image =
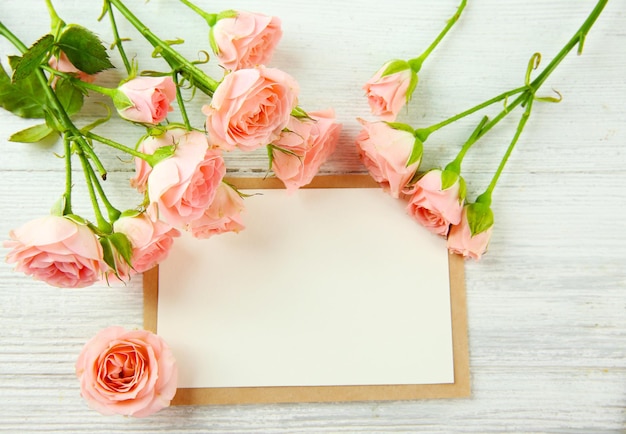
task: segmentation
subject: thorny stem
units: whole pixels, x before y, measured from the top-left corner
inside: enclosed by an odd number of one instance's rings
[[[116,47],[117,47],[125,67],[127,74],[132,74],[132,66],[129,60],[123,47],[123,43],[121,38],[120,38],[118,30],[113,11],[109,3],[106,3],[107,11],[109,16],[113,34],[114,36],[114,43]]]
[[[178,71],[195,86],[211,97],[216,90],[219,83],[207,75],[191,62],[175,50],[168,44],[153,33],[123,4],[121,0],[105,0],[110,4],[114,5],[125,17],[143,36],[153,47],[160,49],[163,57],[174,70]]]
[[[152,166],[156,163],[156,162],[153,156],[141,152],[114,141],[105,137],[100,136],[90,131],[85,133],[87,137],[101,143],[126,153],[139,158],[147,162]]]
[[[102,231],[108,233],[111,231],[111,226],[102,215],[94,188],[93,183],[95,177],[95,173],[93,173],[93,168],[91,167],[87,158],[83,152],[79,147],[76,151],[82,165],[88,191],[98,228]]]
[[[475,201],[490,206],[492,193],[506,164],[530,116],[532,106],[534,99],[530,98],[525,106],[525,110],[521,117],[517,127],[516,132],[501,161],[488,187]]]
[[[65,170],[66,174],[65,186],[64,199],[64,205],[62,211],[63,215],[72,214],[72,202],[71,198],[72,188],[72,176],[71,155],[72,151],[71,146],[71,142],[68,137],[63,137],[64,147]]]

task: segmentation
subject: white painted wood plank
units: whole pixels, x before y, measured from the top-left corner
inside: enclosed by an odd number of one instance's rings
[[[0,266],[0,432],[253,432],[258,433],[317,432],[624,432],[626,428],[626,164],[626,97],[625,2],[612,1],[588,36],[583,57],[569,56],[546,84],[545,93],[553,87],[565,96],[561,104],[538,104],[494,195],[496,226],[489,254],[479,263],[467,263],[469,330],[473,395],[465,400],[169,408],[148,419],[106,418],[88,409],[80,397],[72,366],[83,343],[101,328],[112,324],[141,327],[142,292],[138,279],[126,287],[96,287],[70,291],[50,288],[12,272],[7,263]],[[324,168],[325,173],[363,172],[351,142],[358,130],[354,117],[369,117],[360,86],[387,58],[414,55],[429,43],[453,10],[456,2],[393,0],[382,5],[372,2],[207,1],[198,4],[219,9],[233,7],[277,14],[283,19],[285,35],[273,63],[295,75],[302,87],[301,104],[310,109],[333,105],[345,125],[340,150]],[[416,96],[402,119],[423,127],[521,83],[528,58],[534,51],[542,51],[544,66],[579,25],[595,2],[559,0],[546,2],[471,0],[461,21],[424,67]],[[0,111],[0,184],[1,234],[45,212],[63,189],[63,165],[50,154],[60,147],[8,144],[6,137],[31,123]],[[198,42],[206,43],[206,30],[193,15],[179,10],[176,1],[127,2],[149,25],[169,38],[185,37],[184,54],[195,57]],[[471,196],[483,190],[509,139],[516,120],[510,120],[476,145],[464,164]],[[1,2],[0,19],[29,44],[46,31],[48,24],[42,1]],[[474,119],[433,135],[426,145],[425,163],[442,164],[451,159],[473,125]],[[133,167],[109,150],[103,155],[110,172],[106,185],[117,202],[129,207],[138,199],[125,188]],[[110,41],[108,22],[96,23],[100,2],[56,1],[59,12],[68,21],[76,19]],[[249,155],[229,155],[229,166],[235,174],[264,174],[266,163],[263,151]],[[132,144],[138,130],[128,124],[100,130]],[[140,62],[148,61],[150,54],[127,25],[121,31],[131,37]],[[120,76],[108,72],[103,83],[113,87]],[[10,50],[4,40],[0,44],[3,65]],[[85,124],[102,112],[94,105]],[[88,213],[84,191],[75,193]],[[176,23],[158,24],[177,15]]]

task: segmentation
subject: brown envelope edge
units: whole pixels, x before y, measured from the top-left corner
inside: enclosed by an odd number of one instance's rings
[[[212,388],[179,388],[172,402],[173,405],[247,404],[270,403],[372,401],[429,399],[440,398],[459,398],[471,396],[467,320],[467,306],[465,289],[464,260],[459,255],[449,254],[449,267],[454,373],[454,383],[444,384],[390,385],[258,387]],[[144,328],[157,333],[158,293],[158,266],[143,274],[144,298]],[[367,175],[328,175],[316,177],[306,188],[370,188],[379,186]],[[274,178],[233,178],[228,180],[241,189],[260,188],[283,188],[282,182]]]

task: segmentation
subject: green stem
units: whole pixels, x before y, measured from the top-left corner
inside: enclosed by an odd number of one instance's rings
[[[572,49],[577,45],[579,45],[578,54],[582,54],[582,50],[586,36],[608,2],[608,0],[599,0],[598,2],[590,14],[578,30],[549,64],[533,81],[530,86],[536,91]]]
[[[466,5],[466,0],[462,0],[460,4],[457,9],[456,13],[448,20],[444,28],[437,37],[425,51],[419,56],[408,61],[411,68],[417,74],[421,68],[422,64],[431,53],[437,46],[445,36],[458,20],[460,16]]]
[[[499,101],[504,100],[513,95],[523,92],[514,102],[506,106],[504,110],[483,128],[476,138],[476,141],[492,128],[514,108],[519,105],[532,98],[537,91],[549,76],[572,49],[579,43],[579,55],[586,36],[609,0],[599,0],[590,14],[578,30],[542,72],[529,84],[503,93],[495,97],[441,122],[426,128],[416,130],[416,136],[423,141],[433,132],[477,111]]]
[[[113,11],[108,2],[106,5],[114,38],[114,42],[116,47],[117,47],[125,67],[127,74],[131,74],[133,69],[131,64],[129,60],[123,47],[122,39],[120,38],[118,30]]]
[[[181,86],[176,85],[176,97],[177,101],[185,127],[188,131],[192,131],[192,127],[187,113],[183,97],[182,98]],[[178,83],[177,73],[173,73],[173,78],[175,83]]]
[[[72,202],[71,198],[72,188],[72,174],[71,155],[72,151],[71,146],[71,141],[66,137],[63,138],[64,146],[64,152],[66,177],[65,184],[64,200],[63,215],[72,214]]]
[[[179,0],[184,4],[194,11],[204,19],[210,27],[213,27],[217,21],[217,14],[208,13],[197,6],[188,0]]]
[[[123,4],[121,0],[105,0],[110,4],[114,5],[125,17],[142,35],[153,47],[161,49],[162,56],[174,70],[180,70],[181,74],[199,89],[211,97],[220,83],[208,76],[195,65],[175,50],[168,44],[153,33]]]
[[[560,63],[578,43],[582,42],[604,8],[608,0],[599,0],[590,14],[575,34],[565,45],[543,71],[528,85],[521,89],[525,89],[524,92],[496,116],[493,120],[486,124],[477,136],[477,140],[483,136],[501,120],[520,104],[530,106],[534,100],[536,92]],[[527,120],[524,120],[521,124],[523,128]],[[528,107],[527,112],[529,113]]]
[[[523,86],[500,94],[488,100],[473,107],[447,119],[431,126],[416,131],[416,136],[424,142],[430,134],[458,120],[474,113],[495,103],[506,99],[511,96],[515,95],[528,89],[524,86]]]
[[[113,99],[118,91],[117,89],[104,87],[102,86],[96,85],[92,83],[88,83],[80,80],[67,74],[61,73],[57,71],[52,70],[54,74],[62,76],[68,77],[76,87],[80,87],[85,89],[92,90],[101,94],[109,97]]]
[[[530,98],[525,106],[525,110],[521,117],[517,127],[516,132],[501,161],[489,185],[483,194],[477,197],[476,201],[484,204],[490,207],[492,193],[507,162],[530,116],[534,98]]]
[[[51,1],[52,0],[45,0],[48,11],[50,16],[52,32],[54,33],[55,37],[59,34],[60,30],[64,27],[65,23],[59,16],[56,11]]]
[[[474,130],[468,139],[464,144],[459,152],[453,161],[447,165],[445,169],[453,171],[458,174],[462,173],[461,172],[461,165],[464,157],[467,152],[476,141],[481,131],[485,125],[488,121],[488,117],[484,116],[481,121]]]
[[[86,132],[85,135],[91,139],[95,140],[101,143],[136,157],[140,158],[145,161],[149,163],[152,167],[156,162],[155,158],[151,155],[146,154],[109,139],[105,137],[100,136],[92,132]]]
[[[86,176],[89,175],[92,184],[95,188],[98,194],[106,208],[109,219],[111,223],[117,220],[121,214],[121,212],[113,206],[111,202],[109,201],[99,180],[91,165],[87,164],[86,169],[87,167],[88,175],[86,172]],[[82,167],[85,169],[85,166]]]
[[[87,158],[80,147],[77,152],[82,165],[87,187],[98,228],[103,232],[110,233],[111,229],[111,225],[105,219],[100,209],[95,190],[94,189],[93,182],[95,175],[92,177],[93,168],[91,167]]]

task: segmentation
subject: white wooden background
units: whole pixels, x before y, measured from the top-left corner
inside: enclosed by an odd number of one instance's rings
[[[13,432],[312,432],[558,432],[597,433],[626,431],[626,146],[626,1],[612,0],[590,33],[582,57],[569,56],[544,86],[547,94],[554,88],[565,96],[560,104],[538,104],[494,195],[496,225],[489,254],[479,263],[466,263],[472,396],[466,400],[194,407],[171,407],[145,420],[102,416],[88,409],[80,395],[73,365],[83,343],[103,327],[116,324],[130,328],[142,326],[142,291],[140,278],[125,287],[59,290],[14,273],[8,264],[0,264],[0,431]],[[197,1],[213,11],[235,8],[275,14],[283,19],[284,37],[272,64],[296,76],[302,87],[300,105],[310,110],[333,106],[345,125],[339,150],[323,171],[330,173],[364,172],[353,149],[357,115],[370,118],[360,85],[387,59],[415,57],[428,45],[455,9],[457,1],[357,0],[352,2],[267,0]],[[581,24],[595,1],[470,0],[463,17],[442,45],[425,64],[415,98],[402,119],[418,126],[427,126],[505,90],[521,84],[529,56],[540,50],[546,64]],[[63,190],[63,162],[52,154],[60,151],[59,144],[29,145],[7,142],[8,135],[32,123],[1,111],[0,116],[0,185],[2,189],[0,234],[46,212]],[[128,0],[127,4],[163,38],[184,37],[183,54],[193,58],[208,45],[204,23],[172,0]],[[510,119],[487,136],[468,156],[464,168],[471,197],[485,188],[518,120]],[[49,29],[43,1],[21,0],[0,3],[0,19],[29,45]],[[432,136],[426,144],[425,167],[449,162],[477,119],[473,118]],[[78,22],[96,31],[107,43],[112,40],[107,20],[97,24],[101,1],[56,0],[59,13],[68,22]],[[138,198],[126,187],[132,166],[106,150],[103,155],[110,174],[107,186],[115,203],[133,207]],[[263,151],[252,155],[229,155],[229,167],[234,175],[264,175],[266,164]],[[135,38],[128,48],[146,68],[162,65],[149,59],[149,50],[129,25],[121,24],[121,34]],[[114,122],[100,131],[128,142],[138,135],[135,127]],[[101,76],[102,84],[114,86],[121,75],[111,71]],[[0,49],[3,65],[14,50],[2,40]],[[84,123],[105,112],[92,104]],[[75,193],[85,215],[89,213],[83,190]]]

